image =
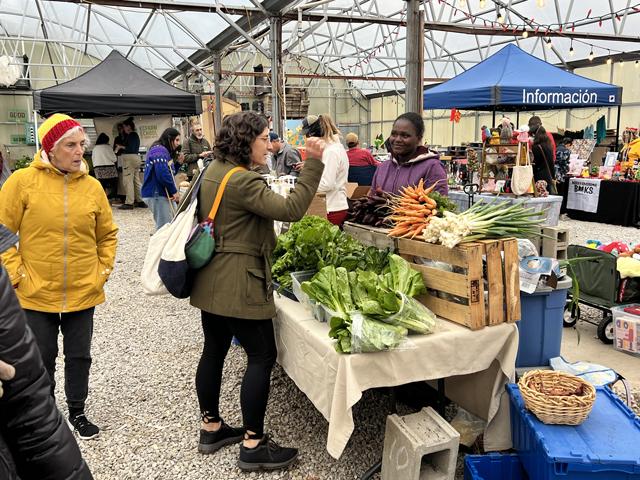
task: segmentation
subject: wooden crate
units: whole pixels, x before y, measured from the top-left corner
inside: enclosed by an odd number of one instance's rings
[[[517,243],[516,239],[490,240],[462,244],[452,249],[442,246],[414,240],[398,239],[398,253],[412,263],[412,267],[421,272],[429,292],[418,299],[437,315],[475,330],[491,325],[520,320],[519,262]],[[452,265],[461,269],[463,273],[456,273],[416,263],[413,257],[419,257]],[[437,292],[443,292],[458,297],[462,303],[440,297]],[[486,259],[486,268],[483,267],[483,255]],[[485,305],[485,292],[489,299]]]
[[[345,222],[343,226],[344,232],[355,238],[363,244],[369,246],[373,246],[379,249],[391,248],[395,253],[397,246],[397,239],[388,236],[389,229],[385,229],[362,225],[350,222]]]

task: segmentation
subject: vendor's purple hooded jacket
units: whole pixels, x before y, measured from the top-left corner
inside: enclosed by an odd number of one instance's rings
[[[440,161],[438,153],[423,146],[418,146],[416,157],[403,164],[399,164],[392,156],[389,160],[383,162],[378,167],[372,180],[371,191],[372,193],[380,190],[395,194],[399,193],[400,187],[417,185],[422,177],[424,180],[425,189],[437,181],[441,180],[439,184],[434,189],[444,195],[448,195],[448,185],[446,172]]]

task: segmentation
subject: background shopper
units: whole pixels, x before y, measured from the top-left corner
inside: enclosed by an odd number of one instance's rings
[[[117,228],[113,221],[111,208],[100,183],[89,175],[83,156],[87,140],[83,129],[77,121],[65,115],[54,114],[41,124],[38,131],[41,147],[30,166],[11,175],[0,192],[0,222],[20,236],[19,246],[8,248],[2,258],[36,340],[51,381],[51,395],[55,386],[55,364],[58,353],[58,333],[62,331],[65,369],[65,391],[70,423],[82,439],[89,439],[98,435],[100,429],[86,418],[85,409],[88,391],[94,307],[105,300],[103,287],[113,268],[117,241]]]
[[[349,167],[348,158],[344,147],[340,142],[339,131],[330,116],[324,114],[319,116],[309,115],[302,121],[302,133],[307,139],[316,137],[323,139],[326,143],[322,158],[325,167],[323,175],[318,188],[318,193],[324,193],[326,197],[327,220],[336,225],[342,226],[348,213],[348,206],[346,189]]]
[[[172,162],[180,146],[180,133],[175,128],[166,128],[156,142],[152,145],[147,154],[145,162],[144,180],[142,188],[142,194],[144,201],[151,209],[157,230],[164,225],[171,222],[179,198],[179,194],[174,179],[179,164]]]
[[[117,182],[118,178],[117,165],[117,158],[109,143],[110,139],[105,133],[101,133],[97,138],[96,143],[92,151],[91,159],[95,178],[98,179],[107,193],[108,198],[115,197],[117,193]]]
[[[183,147],[182,152],[184,155],[184,160],[181,169],[187,173],[189,181],[199,173],[198,161],[201,160],[203,165],[209,161],[212,154],[212,149],[208,141],[204,136],[203,127],[199,121],[193,121],[191,124],[191,134]]]
[[[140,139],[135,129],[135,124],[132,117],[128,117],[123,123],[124,145],[117,146],[117,153],[120,154],[123,167],[123,182],[125,189],[126,196],[125,203],[118,208],[123,209],[130,209],[137,207],[145,208],[148,206],[142,201],[141,194],[140,165],[139,147],[140,149]]]

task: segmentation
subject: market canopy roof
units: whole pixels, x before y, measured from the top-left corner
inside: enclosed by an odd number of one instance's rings
[[[76,117],[89,117],[131,115],[171,114],[178,116],[196,115],[202,112],[202,104],[200,95],[189,93],[170,85],[137,66],[125,58],[114,49],[103,61],[82,75],[70,81],[38,91],[33,92],[35,109],[43,116],[58,112],[66,113]]]
[[[513,111],[544,110],[558,108],[573,108],[615,106],[621,104],[622,88],[617,86],[588,79],[554,66],[525,52],[515,45],[509,44],[493,55],[457,76],[423,93],[424,109],[443,109],[454,108],[472,110],[488,110]]]

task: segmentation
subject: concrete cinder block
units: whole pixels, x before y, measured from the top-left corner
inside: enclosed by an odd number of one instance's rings
[[[388,416],[386,424],[381,475],[382,480],[454,480],[459,443],[459,433],[429,406],[417,413],[401,417],[395,414]]]
[[[542,232],[543,236],[542,239],[542,256],[561,259],[566,259],[566,251],[568,247],[569,237],[569,229],[561,227],[543,227]]]

